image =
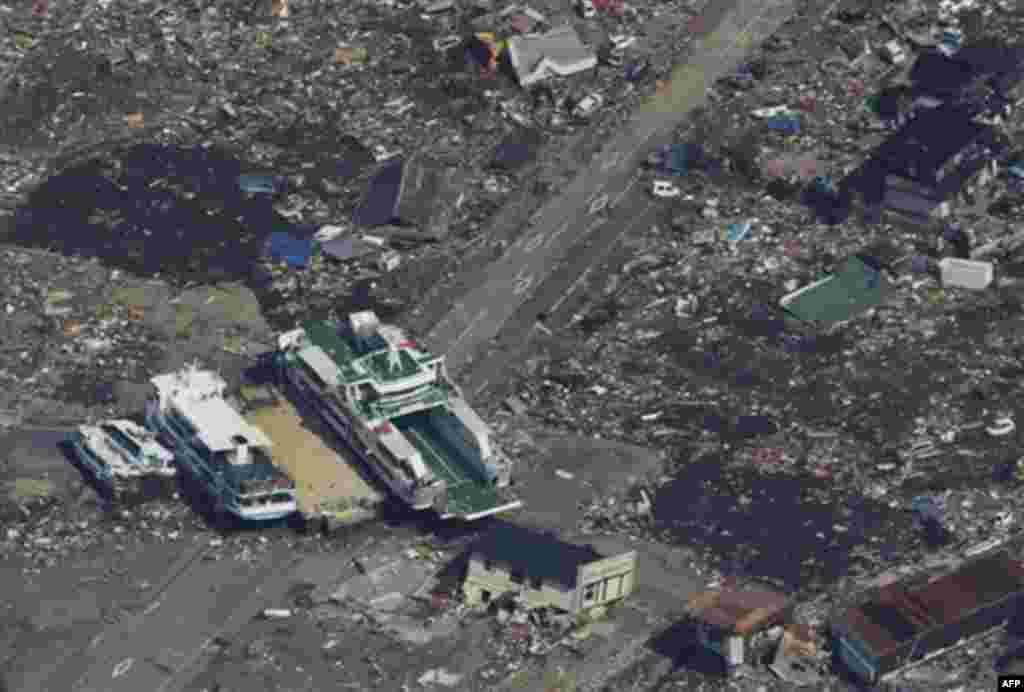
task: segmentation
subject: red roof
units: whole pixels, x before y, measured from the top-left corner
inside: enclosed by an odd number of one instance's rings
[[[394,431],[394,429],[389,422],[386,421],[374,428],[374,431],[379,434],[388,434]]]

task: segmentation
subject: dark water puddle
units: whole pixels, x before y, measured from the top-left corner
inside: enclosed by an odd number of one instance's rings
[[[705,549],[710,559],[726,571],[778,582],[792,589],[828,585],[847,572],[854,563],[851,550],[872,541],[878,550],[897,555],[913,528],[909,517],[882,504],[858,497],[844,496],[830,481],[807,476],[763,475],[749,469],[723,469],[720,458],[705,458],[690,465],[659,491],[654,501],[654,515],[657,529],[665,541]]]
[[[317,228],[294,223],[278,214],[272,206],[279,196],[288,193],[287,185],[277,194],[243,194],[237,180],[242,173],[279,173],[250,164],[228,149],[213,147],[179,147],[140,143],[60,171],[41,184],[15,213],[7,242],[27,247],[45,248],[65,254],[98,259],[105,266],[122,269],[144,278],[158,276],[174,284],[238,281],[252,288],[265,311],[272,311],[282,300],[270,287],[271,280],[258,261],[272,232],[283,231],[297,238],[309,239]],[[376,307],[374,297],[367,285],[359,285],[351,302],[356,306]],[[352,171],[330,170],[329,175],[336,178],[348,176]],[[351,161],[355,167],[366,165],[364,157]],[[330,308],[342,310],[336,301]]]

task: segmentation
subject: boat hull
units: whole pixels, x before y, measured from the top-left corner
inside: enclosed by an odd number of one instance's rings
[[[359,444],[354,443],[351,424],[347,421],[338,420],[326,412],[324,403],[297,380],[286,365],[280,365],[286,385],[299,401],[314,412],[330,428],[337,438],[343,442],[348,450],[373,473],[375,478],[387,488],[388,492],[406,506],[416,511],[437,510],[437,498],[443,491],[432,492],[427,494],[411,492],[407,486],[396,482],[386,470],[381,467],[381,463],[375,456],[364,451]]]
[[[275,521],[290,517],[298,511],[297,503],[293,502],[279,504],[272,509],[258,510],[251,510],[241,507],[234,499],[219,478],[171,426],[167,425],[158,411],[151,408],[146,411],[146,423],[149,428],[169,438],[173,443],[176,461],[183,472],[200,485],[216,504],[218,513],[223,513],[238,521],[248,523],[263,523]]]
[[[75,434],[68,441],[75,456],[99,487],[116,496],[140,495],[144,493],[145,487],[152,483],[168,484],[176,477],[176,470],[170,474],[158,472],[140,472],[128,475],[114,473],[110,467],[101,463],[98,456],[85,441],[81,434]]]

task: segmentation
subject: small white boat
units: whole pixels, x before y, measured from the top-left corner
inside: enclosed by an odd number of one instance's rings
[[[115,490],[128,489],[128,485],[148,477],[169,478],[175,476],[177,471],[174,461],[174,454],[160,443],[153,432],[129,420],[116,419],[103,421],[96,425],[80,425],[71,441],[81,461],[93,474],[97,481]]]

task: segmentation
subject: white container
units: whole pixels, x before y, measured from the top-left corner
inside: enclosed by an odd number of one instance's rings
[[[939,262],[942,284],[946,286],[965,288],[975,290],[984,290],[994,281],[994,268],[992,263],[988,262],[955,258],[944,258]]]

